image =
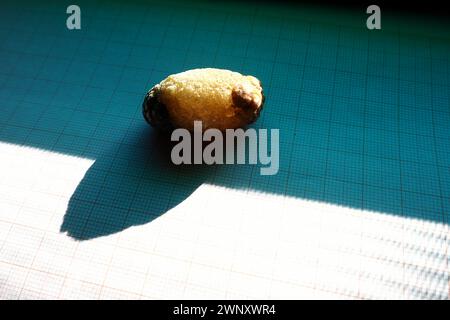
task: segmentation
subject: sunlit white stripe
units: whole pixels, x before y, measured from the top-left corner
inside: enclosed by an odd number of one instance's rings
[[[330,204],[255,192],[247,192],[204,184],[182,203],[157,219],[147,224],[130,228],[115,234],[87,241],[76,241],[59,231],[69,199],[94,160],[80,158],[32,148],[0,143],[0,298],[297,298],[432,298],[449,299],[449,225],[417,219],[411,219],[384,213],[363,211]]]

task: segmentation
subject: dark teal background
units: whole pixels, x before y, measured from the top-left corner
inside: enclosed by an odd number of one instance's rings
[[[245,2],[194,2],[78,1],[82,15],[82,30],[66,30],[66,6],[72,3],[39,1],[27,2],[1,3],[0,20],[0,141],[50,150],[97,160],[72,196],[61,230],[78,239],[88,239],[117,232],[130,226],[149,222],[185,199],[203,182],[243,189],[284,195],[449,224],[450,206],[450,105],[449,88],[450,24],[430,17],[417,17],[382,11],[382,31],[370,31],[365,28],[366,13],[355,9],[299,6],[288,4]],[[262,81],[267,97],[267,103],[261,117],[252,127],[280,129],[280,172],[275,176],[259,176],[259,167],[247,165],[174,167],[168,158],[170,150],[164,139],[145,123],[141,115],[141,102],[146,91],[168,75],[197,67],[218,67],[254,75]]]

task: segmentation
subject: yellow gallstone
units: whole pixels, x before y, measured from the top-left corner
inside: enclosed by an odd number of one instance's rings
[[[163,120],[169,121],[172,127],[192,130],[194,121],[202,121],[204,129],[215,128],[222,130],[243,127],[256,120],[262,108],[264,101],[263,91],[259,80],[252,76],[245,76],[237,72],[221,69],[206,68],[191,70],[169,76],[149,91],[143,105],[145,119],[158,128]]]

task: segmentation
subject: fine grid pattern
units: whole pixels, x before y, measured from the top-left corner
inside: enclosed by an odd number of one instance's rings
[[[72,195],[61,230],[74,239],[87,240],[117,233],[130,227],[149,223],[186,199],[203,183],[250,191],[288,196],[443,224],[449,224],[450,196],[450,164],[449,45],[447,39],[388,31],[373,32],[338,21],[330,23],[284,15],[272,8],[258,8],[245,3],[206,7],[198,5],[89,2],[82,2],[82,31],[65,30],[65,17],[59,5],[43,3],[8,7],[1,13],[0,44],[0,141],[96,160]],[[146,90],[171,73],[203,66],[224,68],[254,75],[262,81],[267,97],[267,106],[253,128],[280,128],[280,172],[275,176],[260,176],[258,166],[239,166],[176,168],[166,161],[167,151],[158,137],[141,119],[141,102]],[[438,274],[439,291],[421,293],[425,297],[447,298],[448,292],[448,273]],[[111,256],[102,263],[108,270],[115,258]],[[438,258],[448,264],[447,251]],[[108,285],[101,283],[103,290],[108,290]],[[430,269],[421,272],[438,272]]]

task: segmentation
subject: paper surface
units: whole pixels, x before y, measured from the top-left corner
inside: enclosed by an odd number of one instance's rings
[[[214,4],[79,2],[82,15],[81,30],[67,30],[65,7],[40,1],[22,6],[9,4],[0,13],[0,231],[0,299],[64,298],[87,299],[138,298],[146,299],[285,298],[416,298],[449,299],[450,126],[449,40],[440,33],[431,34],[385,18],[382,32],[368,32],[360,14],[327,13],[321,9],[291,8],[266,4],[256,7],[248,3]],[[141,104],[146,90],[172,73],[203,66],[229,69],[256,76],[262,81],[268,102],[254,128],[280,129],[280,170],[276,176],[259,176],[259,166],[248,165],[173,167],[167,157],[170,151],[141,117]]]

